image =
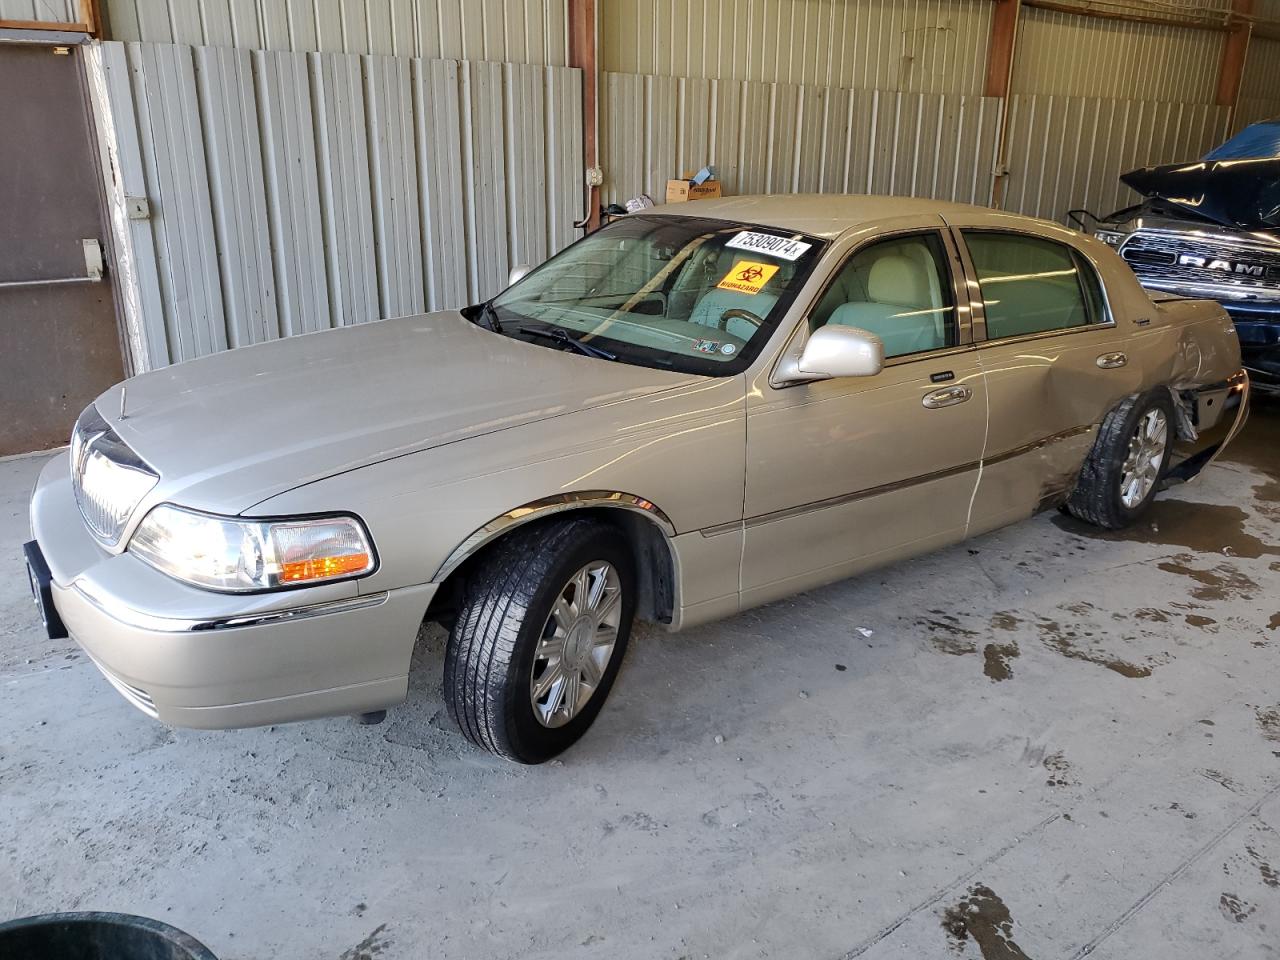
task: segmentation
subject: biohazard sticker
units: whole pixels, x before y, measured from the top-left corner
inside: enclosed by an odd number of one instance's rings
[[[811,248],[812,244],[807,243],[787,237],[749,231],[741,231],[725,243],[725,247],[746,250],[756,253],[761,253],[791,261],[795,261]]]
[[[735,264],[721,281],[717,284],[718,288],[754,295],[759,293],[779,268],[779,265],[748,261],[742,261]]]

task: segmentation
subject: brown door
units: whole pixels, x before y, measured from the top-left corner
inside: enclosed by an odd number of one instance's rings
[[[0,202],[0,455],[44,449],[66,443],[77,414],[100,392],[123,377],[121,352],[110,282],[105,279],[87,279],[85,240],[106,251],[107,243],[80,51],[76,48],[0,43]]]

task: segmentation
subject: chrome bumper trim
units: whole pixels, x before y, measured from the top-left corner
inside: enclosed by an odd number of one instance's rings
[[[93,606],[116,621],[138,629],[166,633],[185,633],[251,627],[288,621],[294,621],[371,608],[384,604],[390,596],[387,592],[267,612],[210,619],[188,619],[163,617],[136,611],[110,598],[96,595],[76,581],[71,587]]]

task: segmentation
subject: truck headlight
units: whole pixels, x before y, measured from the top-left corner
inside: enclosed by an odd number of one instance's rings
[[[1104,230],[1095,230],[1094,235],[1097,239],[1117,249],[1122,243],[1126,236],[1123,232]]]
[[[129,542],[128,551],[165,574],[196,586],[224,592],[251,592],[314,584],[361,576],[372,572],[377,564],[372,545],[361,521],[349,516],[255,520],[210,515],[162,503],[147,514]]]

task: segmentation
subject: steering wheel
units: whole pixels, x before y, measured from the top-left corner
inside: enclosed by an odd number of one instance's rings
[[[741,319],[751,324],[753,327],[758,328],[762,326],[764,322],[763,318],[747,310],[738,308],[732,308],[723,312],[720,317],[718,323],[718,328],[723,331],[727,332],[727,324],[730,319]]]

